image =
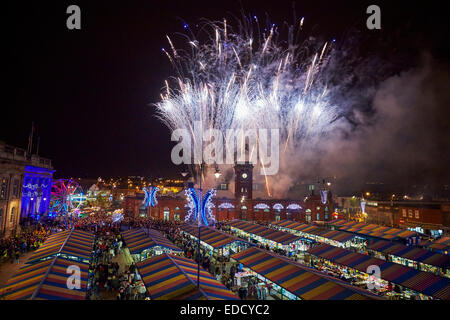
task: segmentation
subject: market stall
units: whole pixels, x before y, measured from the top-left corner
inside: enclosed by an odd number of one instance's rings
[[[443,276],[450,277],[450,256],[438,253],[412,246],[406,246],[401,244],[380,240],[371,245],[367,248],[369,252],[372,252],[377,258],[383,258],[387,255],[392,262],[397,263],[416,269],[423,271],[430,272]]]
[[[271,289],[268,294],[283,300],[364,300],[369,298],[365,296],[326,278],[312,272],[308,271],[297,264],[295,264],[265,250],[258,248],[250,248],[232,256],[231,258],[244,265],[244,271],[257,277],[259,281],[266,284]]]
[[[429,273],[420,271],[397,264],[340,248],[335,247],[325,244],[321,244],[307,251],[310,255],[320,259],[314,259],[313,261],[327,260],[331,263],[349,268],[354,272],[363,273],[363,277],[368,277],[367,271],[369,266],[378,266],[381,271],[381,286],[385,287],[389,281],[404,288],[403,293],[403,297],[408,299],[412,296],[417,296],[421,299],[428,299],[430,296],[437,299],[450,300],[450,292],[448,289],[450,286],[450,279],[442,277]]]
[[[246,241],[234,237],[210,227],[201,227],[200,234],[201,244],[207,251],[210,255],[216,258],[221,257],[226,257],[230,255],[241,251],[252,245]],[[182,233],[186,234],[194,240],[197,241],[198,233],[198,227],[186,224],[183,224],[180,228]]]
[[[26,263],[27,264],[32,264],[51,259],[56,256],[60,256],[71,260],[89,263],[92,255],[92,251],[95,237],[93,233],[73,229],[53,234],[48,237],[41,247],[33,253]]]
[[[164,253],[160,255],[138,263],[137,268],[149,295],[152,300],[169,300],[173,299],[180,300],[239,300],[237,296],[223,285],[210,274],[202,268],[200,268],[200,287],[197,289],[197,269],[198,265],[193,261],[189,259]]]
[[[244,237],[268,247],[272,249],[280,249],[285,251],[290,254],[294,254],[298,250],[299,246],[304,245],[304,238],[302,241],[301,237],[285,232],[272,229],[261,225],[250,223],[246,221],[236,220],[228,223],[232,232],[233,232],[239,236]]]
[[[5,287],[1,289],[0,296],[6,300],[85,300],[86,296],[88,277],[88,272],[89,264],[60,257],[54,257],[31,265],[26,265],[17,271],[17,273],[6,283]],[[79,268],[80,272],[80,288],[68,288],[67,282],[72,275],[72,273],[67,272],[69,268]]]
[[[162,235],[158,230],[140,228],[126,231],[121,233],[128,249],[134,261],[137,262],[141,261],[162,253],[179,254],[183,251],[182,250]]]
[[[276,221],[271,223],[271,227],[284,231],[289,232],[294,234],[311,240],[315,242],[327,243],[334,246],[345,247],[350,247],[350,246],[358,248],[365,245],[365,239],[361,238],[354,234],[346,232],[333,230],[329,230],[321,228],[307,224],[302,224],[294,221],[286,220],[282,220],[280,221]],[[307,251],[310,246],[307,246]]]

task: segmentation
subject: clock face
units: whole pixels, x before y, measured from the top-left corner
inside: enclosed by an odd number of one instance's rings
[[[247,173],[243,173],[242,176],[243,179],[246,179],[247,177]]]

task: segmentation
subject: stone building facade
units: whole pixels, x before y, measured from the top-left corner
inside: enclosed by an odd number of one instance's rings
[[[8,236],[18,231],[20,227],[21,223],[28,220],[30,214],[42,214],[47,211],[50,201],[50,190],[54,171],[50,160],[34,155],[30,155],[23,149],[8,145],[0,140],[0,236]]]

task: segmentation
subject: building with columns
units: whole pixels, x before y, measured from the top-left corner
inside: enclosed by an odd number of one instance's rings
[[[13,234],[19,230],[21,224],[25,224],[34,219],[45,214],[48,210],[51,194],[52,177],[54,172],[51,162],[51,160],[34,155],[30,155],[23,149],[8,145],[0,140],[0,236],[7,236]]]

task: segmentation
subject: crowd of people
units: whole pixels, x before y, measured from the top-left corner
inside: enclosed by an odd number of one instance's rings
[[[38,225],[30,227],[23,228],[19,234],[12,236],[0,239],[0,262],[4,262],[9,261],[12,263],[20,263],[20,256],[30,251],[33,251],[39,248],[42,244],[47,236],[55,230],[51,226],[45,225]]]
[[[96,300],[102,299],[102,296],[108,298],[114,297],[118,300],[142,300],[147,298],[146,289],[144,283],[142,282],[134,264],[122,266],[122,271],[118,261],[113,261],[116,256],[122,253],[123,243],[121,236],[115,227],[108,229],[104,227],[98,231],[93,250],[93,258],[89,270],[88,291],[87,295],[89,299]]]

